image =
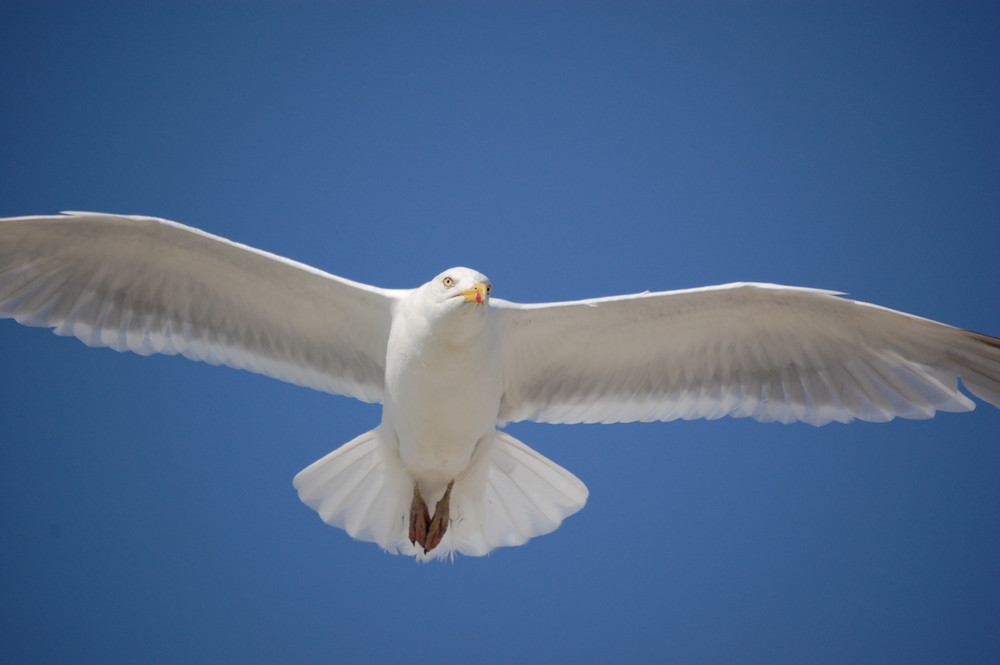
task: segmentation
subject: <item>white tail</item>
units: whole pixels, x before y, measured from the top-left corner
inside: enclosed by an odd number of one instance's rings
[[[497,547],[520,545],[535,536],[546,534],[558,528],[564,518],[580,510],[586,503],[588,492],[584,484],[572,474],[508,434],[497,431],[479,444],[470,469],[456,480],[451,496],[450,525],[441,543],[427,554],[407,540],[409,511],[413,495],[413,483],[380,427],[354,439],[301,471],[293,481],[302,501],[317,511],[326,523],[344,529],[354,538],[377,543],[389,552],[413,555],[422,560],[451,557],[456,553],[481,557]]]

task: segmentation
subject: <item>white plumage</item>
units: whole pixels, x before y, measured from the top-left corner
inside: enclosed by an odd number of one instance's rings
[[[165,353],[245,369],[316,389],[384,404],[382,422],[299,473],[294,480],[301,498],[327,522],[386,549],[426,558],[460,552],[477,556],[552,531],[586,503],[587,489],[576,477],[496,427],[521,419],[555,423],[648,421],[733,416],[780,422],[886,421],[895,417],[928,418],[938,411],[968,411],[975,405],[958,387],[959,377],[972,394],[1000,407],[1000,340],[819,290],[763,284],[741,284],[560,303],[523,305],[492,298],[488,278],[467,268],[450,269],[415,290],[392,290],[363,285],[169,221],[146,217],[67,212],[66,215],[0,219],[0,315],[82,339],[87,344],[146,354]]]

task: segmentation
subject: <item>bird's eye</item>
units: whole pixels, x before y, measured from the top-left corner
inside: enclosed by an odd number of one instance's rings
[[[453,278],[449,276],[445,276],[443,280],[443,284],[446,288],[450,288],[454,286],[455,282]]]
[[[491,284],[487,284],[486,287],[486,295],[490,295],[492,290],[492,286]]]

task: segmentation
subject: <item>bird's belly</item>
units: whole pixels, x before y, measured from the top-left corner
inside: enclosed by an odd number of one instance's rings
[[[390,422],[398,436],[400,460],[415,479],[428,486],[447,483],[458,478],[470,465],[477,443],[495,428],[501,391],[499,373],[475,362],[435,363],[433,371],[427,371],[422,363],[411,363],[393,374],[393,379],[388,386],[383,418]]]
[[[410,410],[403,410],[403,417],[396,419],[400,457],[405,467],[418,477],[429,480],[434,478],[445,483],[459,476],[469,466],[474,449],[480,438],[492,428],[493,424],[489,422],[456,421],[450,410],[429,408],[407,418],[405,414]]]

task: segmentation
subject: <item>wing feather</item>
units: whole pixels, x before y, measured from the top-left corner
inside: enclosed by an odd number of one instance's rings
[[[180,354],[194,360],[244,369],[312,388],[373,402],[382,400],[386,348],[393,304],[402,292],[368,286],[331,275],[305,265],[166,220],[146,217],[85,213],[0,219],[0,316],[11,317],[24,324],[53,328],[57,334],[77,337],[87,344],[143,354]]]
[[[969,392],[1000,407],[1000,340],[889,309],[840,297],[834,292],[766,284],[738,283],[707,288],[538,305],[522,305],[494,299],[504,326],[505,389],[500,416],[501,421],[532,420],[557,423],[637,421],[733,417],[750,417],[762,421],[823,423],[858,419],[881,422],[897,417],[929,418],[937,411],[968,411],[975,405],[958,387],[959,377]]]

